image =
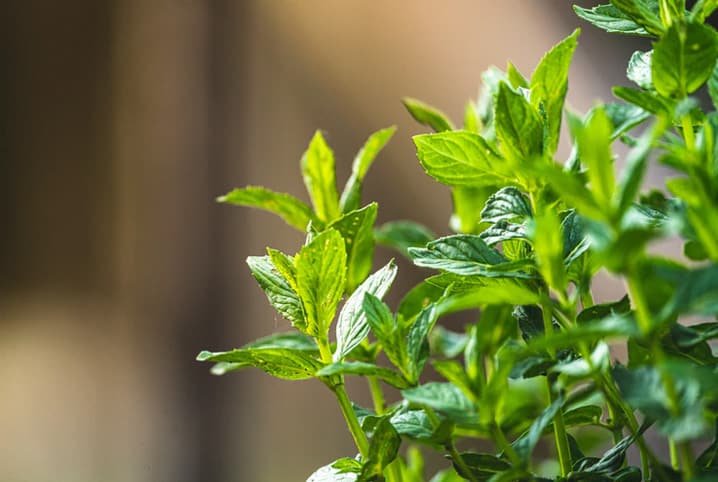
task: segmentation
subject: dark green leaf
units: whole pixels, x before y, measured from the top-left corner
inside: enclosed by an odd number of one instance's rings
[[[404,97],[402,101],[411,116],[417,121],[422,124],[432,128],[435,132],[452,131],[454,128],[451,122],[445,114],[439,110],[419,100],[408,97]]]
[[[547,134],[544,147],[544,151],[552,156],[557,148],[565,98],[567,90],[569,69],[573,53],[577,45],[577,40],[580,30],[576,29],[571,35],[554,46],[542,59],[532,75],[530,83],[530,96],[531,104],[537,109],[543,109],[546,114]]]
[[[663,26],[655,8],[652,8],[652,4],[656,5],[655,1],[647,0],[611,0],[611,4],[617,8],[630,18],[643,27],[649,32],[654,35],[660,35],[663,31]]]
[[[449,383],[428,382],[429,383],[413,388],[403,390],[402,394],[404,398],[413,404],[421,406],[427,406],[435,410],[442,412],[452,419],[458,422],[475,421],[478,415],[475,406],[464,394],[460,389]]]
[[[628,313],[630,310],[630,301],[627,294],[618,301],[594,305],[582,311],[577,317],[577,323],[583,323],[598,320],[614,315],[620,315]]]
[[[352,172],[342,193],[339,203],[341,211],[345,213],[358,209],[361,204],[361,192],[362,184],[368,170],[374,161],[376,157],[392,137],[396,130],[394,126],[373,133],[367,140],[355,157],[352,167]]]
[[[444,419],[441,420],[438,426],[434,426],[430,418],[424,410],[408,410],[398,412],[391,417],[391,422],[399,434],[406,436],[412,439],[428,443],[437,444],[444,444],[451,436],[451,423]]]
[[[371,269],[373,259],[374,247],[373,226],[376,219],[378,205],[374,202],[360,209],[346,213],[330,224],[329,228],[335,229],[343,236],[347,254],[347,289],[350,293],[365,279]]]
[[[628,16],[612,5],[600,5],[591,9],[587,9],[574,5],[573,9],[579,17],[587,21],[593,25],[607,32],[641,36],[650,36],[649,32],[644,28],[635,22]]]
[[[703,470],[710,469],[714,469],[718,468],[718,420],[717,420],[714,434],[714,438],[711,444],[700,454],[696,460],[696,466]]]
[[[337,306],[343,294],[346,275],[346,254],[343,239],[338,231],[330,229],[316,236],[307,244],[303,246],[295,258],[297,288],[297,292],[303,303],[307,321],[307,334],[316,337],[326,337],[330,325],[334,317]]]
[[[306,351],[283,348],[243,348],[225,352],[211,352],[203,351],[197,357],[198,361],[224,362],[212,373],[220,375],[230,371],[252,366],[260,369],[275,377],[290,380],[301,380],[315,377],[315,372],[321,368],[322,364]]]
[[[651,64],[653,83],[658,93],[666,97],[682,98],[698,89],[710,76],[715,66],[718,55],[718,40],[715,32],[711,27],[700,24],[677,22],[672,24],[666,33],[654,46],[654,52]]]
[[[537,109],[530,104],[522,94],[514,92],[506,83],[502,82],[499,87],[495,103],[494,119],[496,134],[499,141],[502,154],[507,158],[519,161],[530,161],[541,156],[543,148],[543,122]]]
[[[515,222],[521,222],[533,216],[529,200],[521,191],[513,187],[504,187],[490,196],[486,202],[485,206],[481,212],[481,222],[490,223],[495,223],[503,220]]]
[[[625,133],[629,131],[634,127],[642,123],[650,117],[649,113],[641,108],[633,105],[621,103],[606,103],[603,107],[614,128],[611,138],[614,139],[618,138]]]
[[[668,100],[662,98],[654,93],[623,86],[615,86],[612,91],[615,96],[648,112],[655,114],[663,114],[671,111],[671,106]]]
[[[436,325],[429,337],[430,353],[434,356],[446,358],[455,358],[461,354],[466,346],[467,342],[467,338],[465,334],[461,333],[457,333],[446,329],[440,325]]]
[[[454,469],[466,479],[471,480],[486,481],[498,473],[502,472],[511,468],[511,463],[494,455],[488,454],[469,452],[459,454],[464,464],[459,463],[455,460],[452,460]],[[470,472],[466,474],[464,467],[468,468]]]
[[[396,458],[401,441],[399,435],[387,416],[382,418],[377,424],[370,442],[368,454],[361,473],[357,482],[369,482],[383,479],[383,473],[386,467]]]
[[[475,187],[490,186],[503,183],[506,178],[512,178],[510,170],[506,164],[492,149],[483,138],[473,133],[462,131],[455,131],[436,134],[426,134],[414,136],[413,140],[417,148],[417,155],[422,166],[429,175],[441,183],[453,186]]]
[[[251,271],[253,276],[265,293],[271,305],[284,317],[291,322],[293,326],[303,332],[307,332],[308,328],[305,317],[303,305],[298,295],[286,280],[275,267],[268,256],[260,257],[247,257],[247,263]]]
[[[585,425],[591,425],[600,422],[603,412],[602,407],[594,405],[586,405],[568,411],[564,413],[564,422],[567,427],[571,427]]]
[[[532,304],[540,301],[540,296],[533,285],[516,278],[489,278],[482,276],[463,276],[447,273],[428,278],[427,282],[445,289],[450,287],[450,294],[438,305],[443,314],[490,305],[509,304]]]
[[[304,231],[309,223],[314,217],[311,208],[303,202],[288,194],[279,193],[257,186],[248,186],[241,189],[235,189],[225,195],[218,197],[217,201],[223,203],[260,208],[276,214],[282,218],[286,223],[302,231]]]
[[[406,350],[409,364],[408,370],[410,375],[409,380],[412,384],[418,381],[429,354],[428,337],[439,315],[436,305],[432,304],[421,311],[412,325],[409,330]]]
[[[386,223],[374,229],[374,235],[375,241],[379,244],[391,247],[399,251],[408,257],[408,248],[413,247],[423,247],[428,243],[435,238],[434,233],[424,226],[412,221],[401,220]]]
[[[475,387],[461,364],[454,360],[434,360],[432,364],[435,370],[449,382],[463,391],[466,396],[470,399],[476,401]]]
[[[714,107],[718,106],[718,63],[714,68],[708,80],[708,91],[712,101]]]
[[[585,458],[576,462],[573,468],[574,472],[582,472],[600,475],[609,475],[618,470],[619,470],[625,458],[626,451],[634,441],[634,436],[632,435],[624,438],[613,447],[606,451],[600,459],[590,458]]]
[[[392,260],[387,265],[368,277],[352,294],[343,306],[338,319],[336,329],[337,346],[333,356],[335,362],[340,361],[367,337],[369,326],[363,308],[364,297],[368,293],[381,299],[389,289],[396,275],[397,269]]]
[[[583,219],[574,211],[570,210],[566,215],[561,222],[561,226],[563,251],[563,257],[567,266],[571,265],[578,258],[589,249],[590,245],[589,241],[585,236],[585,228]]]
[[[381,367],[374,364],[363,362],[339,362],[330,364],[324,367],[315,374],[318,376],[346,375],[371,376],[376,377],[384,381],[390,385],[400,389],[407,388],[411,385],[399,374],[387,368]]]

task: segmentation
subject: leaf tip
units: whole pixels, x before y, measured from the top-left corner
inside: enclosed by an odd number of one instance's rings
[[[208,360],[212,356],[212,352],[210,352],[206,350],[202,351],[197,355],[196,360],[197,361],[203,362]]]

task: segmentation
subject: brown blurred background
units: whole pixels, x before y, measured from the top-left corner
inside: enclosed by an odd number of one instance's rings
[[[567,2],[548,0],[387,1],[331,0],[81,0],[63,2],[9,0],[0,7],[0,367],[0,482],[105,481],[303,481],[316,467],[355,452],[331,396],[318,382],[281,382],[253,370],[218,378],[193,359],[201,349],[230,349],[262,335],[288,330],[288,323],[272,313],[243,263],[246,255],[261,254],[267,244],[294,253],[303,238],[269,214],[214,204],[213,198],[236,186],[260,184],[305,198],[297,163],[315,128],[324,129],[337,155],[340,183],[348,174],[353,155],[370,132],[397,123],[399,131],[368,176],[364,198],[380,201],[380,221],[412,217],[445,234],[450,207],[448,191],[423,175],[413,153],[409,136],[422,131],[403,110],[399,98],[408,95],[431,102],[459,120],[466,99],[476,96],[481,72],[492,64],[503,68],[509,58],[528,76],[543,52],[579,25]],[[620,82],[632,47],[582,24],[584,32],[572,71],[569,102],[580,110],[609,95],[609,86]],[[395,300],[411,284],[414,271],[405,262],[391,299]],[[377,264],[392,255],[380,249]],[[360,385],[350,387],[361,401]]]

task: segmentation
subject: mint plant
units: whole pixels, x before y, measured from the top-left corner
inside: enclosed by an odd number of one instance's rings
[[[468,103],[460,130],[441,111],[414,99],[403,99],[411,116],[435,132],[414,136],[419,163],[430,177],[450,187],[454,206],[450,226],[456,234],[437,238],[421,224],[403,220],[376,227],[377,203],[362,204],[361,189],[371,164],[394,133],[394,127],[373,133],[355,158],[351,175],[340,195],[336,185],[333,153],[318,131],[301,159],[301,170],[312,204],[260,187],[237,188],[218,201],[269,210],[306,234],[306,243],[291,255],[269,248],[266,255],[248,257],[249,268],[271,304],[295,328],[225,352],[201,352],[197,360],[213,362],[212,373],[220,375],[252,366],[287,380],[317,379],[334,394],[358,451],[319,468],[307,481],[360,481],[421,482],[545,480],[582,481],[718,481],[718,366],[712,343],[718,335],[718,33],[704,21],[718,8],[717,0],[698,0],[688,10],[684,0],[616,0],[590,9],[573,7],[580,18],[607,32],[651,38],[652,50],[635,52],[628,62],[627,77],[635,86],[613,88],[618,101],[595,105],[585,116],[564,109],[570,63],[576,49],[579,30],[554,46],[527,78],[509,63],[505,72],[492,67],[484,75],[480,99]],[[393,261],[372,272],[375,242],[390,246],[430,273],[392,309],[382,301],[398,271]],[[623,281],[627,294],[619,300],[595,304],[591,284],[601,269]],[[352,404],[344,387],[345,377],[365,377],[374,407]],[[673,169],[662,190],[644,188],[645,169],[654,161]],[[460,334],[441,327],[446,314],[471,311],[476,317]],[[445,454],[448,466],[427,478],[422,455],[432,450]],[[682,240],[683,254],[673,257],[655,254],[654,242],[668,238]],[[564,114],[573,148],[567,160],[556,159]],[[615,166],[617,142],[629,147],[619,174]],[[705,84],[713,106],[705,107],[694,96]],[[555,457],[541,458],[535,452],[540,443],[552,447]],[[628,358],[618,361],[610,348],[624,346]],[[628,463],[627,450],[638,451],[637,467]],[[668,448],[668,461],[656,455],[661,444]]]

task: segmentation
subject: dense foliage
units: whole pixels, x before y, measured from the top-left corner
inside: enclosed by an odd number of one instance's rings
[[[718,407],[718,374],[712,341],[718,337],[718,117],[718,33],[704,21],[718,6],[717,0],[698,0],[688,11],[684,0],[614,0],[591,9],[574,7],[580,18],[606,31],[652,38],[652,50],[635,52],[628,62],[627,76],[636,86],[613,89],[619,101],[594,106],[586,115],[565,112],[573,148],[567,161],[556,160],[571,61],[580,31],[555,44],[527,79],[510,63],[505,72],[493,67],[484,74],[482,96],[468,105],[461,130],[441,112],[415,99],[403,100],[412,117],[436,132],[414,136],[419,162],[429,176],[450,187],[455,208],[450,225],[456,234],[438,238],[416,222],[398,221],[375,227],[377,203],[362,205],[361,190],[368,169],[395,131],[392,127],[372,134],[355,158],[351,175],[341,194],[336,187],[334,154],[318,131],[301,160],[301,170],[312,204],[260,187],[239,188],[220,198],[221,202],[267,209],[306,234],[306,243],[292,256],[270,248],[266,255],[248,257],[248,266],[273,307],[294,326],[294,332],[271,335],[229,352],[201,352],[197,360],[215,362],[212,372],[218,375],[252,366],[287,380],[317,379],[334,393],[358,451],[318,469],[307,481],[424,482],[422,451],[437,450],[447,455],[447,468],[429,478],[432,482],[539,480],[598,481],[718,481],[718,441],[713,441]],[[382,301],[398,271],[393,261],[371,273],[375,242],[392,247],[434,273],[407,293],[394,311]],[[593,304],[592,281],[599,270],[607,270],[626,285],[627,296],[606,304]],[[372,409],[353,405],[346,394],[344,378],[365,376],[374,401]],[[644,173],[652,161],[672,168],[664,189],[644,189]],[[460,334],[440,326],[444,315],[468,309],[478,315]],[[651,244],[667,237],[683,242],[683,257],[656,256]],[[660,460],[645,439],[650,432],[669,448],[670,460]],[[556,449],[553,464],[533,454],[543,439]],[[714,106],[705,110],[693,95],[706,84]],[[383,384],[400,389],[401,402],[386,404]],[[620,174],[615,174],[616,143],[628,145]],[[640,466],[628,465],[626,451],[634,445],[640,454]],[[628,357],[618,363],[611,348],[624,347]],[[456,449],[460,447],[491,447],[486,454]],[[596,440],[613,441],[609,450],[598,450]]]

